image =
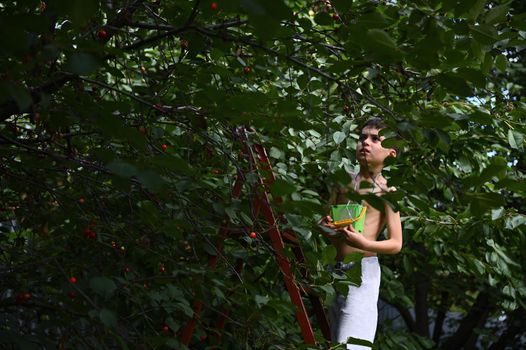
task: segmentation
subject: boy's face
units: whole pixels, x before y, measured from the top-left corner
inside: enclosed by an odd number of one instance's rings
[[[396,150],[382,147],[381,142],[386,138],[383,136],[379,136],[378,134],[380,130],[373,127],[366,127],[362,129],[356,149],[356,156],[360,164],[363,165],[376,166],[383,165],[385,159],[389,156],[396,157]]]

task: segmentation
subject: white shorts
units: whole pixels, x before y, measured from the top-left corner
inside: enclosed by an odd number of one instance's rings
[[[338,293],[329,313],[329,318],[331,325],[331,336],[333,342],[346,343],[347,339],[351,337],[366,340],[373,344],[377,326],[378,314],[378,300],[381,275],[379,262],[376,256],[362,258],[361,263],[362,270],[361,274],[362,282],[359,287],[349,286],[348,295],[346,297]],[[347,344],[347,349],[357,350],[370,349],[369,347],[351,344]],[[349,269],[353,263],[341,265],[341,270]]]

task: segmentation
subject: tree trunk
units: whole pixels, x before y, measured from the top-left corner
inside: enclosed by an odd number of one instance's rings
[[[469,341],[475,327],[480,323],[482,318],[485,322],[485,317],[491,309],[494,303],[490,298],[489,294],[485,291],[479,293],[471,309],[461,322],[457,331],[448,339],[444,343],[442,347],[444,349],[451,350],[460,349]]]
[[[437,345],[439,342],[440,338],[442,334],[443,325],[445,318],[446,313],[448,310],[448,305],[449,293],[447,292],[442,292],[441,295],[441,301],[439,310],[438,310],[435,322],[433,333],[433,340]]]
[[[429,278],[423,273],[417,272],[415,276],[415,329],[416,333],[429,339],[429,327],[428,306],[428,302]]]

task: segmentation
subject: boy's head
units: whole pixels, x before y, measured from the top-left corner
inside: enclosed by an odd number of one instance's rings
[[[356,149],[356,156],[360,164],[369,167],[373,166],[374,167],[383,166],[385,159],[390,156],[395,157],[397,156],[398,152],[395,148],[386,148],[382,147],[381,142],[386,138],[379,135],[380,130],[386,128],[387,126],[381,118],[376,117],[368,120],[362,127]]]

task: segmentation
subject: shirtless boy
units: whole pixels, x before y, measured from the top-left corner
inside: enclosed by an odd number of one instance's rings
[[[337,235],[324,234],[337,249],[336,267],[344,270],[350,268],[352,264],[342,264],[346,255],[356,252],[364,253],[361,261],[362,269],[362,282],[359,287],[349,286],[348,296],[338,295],[330,311],[332,340],[341,343],[346,343],[349,337],[367,340],[373,343],[376,330],[378,314],[377,305],[380,282],[380,267],[378,261],[377,254],[397,254],[402,248],[402,230],[399,212],[395,212],[389,205],[385,205],[384,214],[365,202],[361,204],[367,206],[363,233],[359,233],[350,225],[343,228],[334,227],[332,218],[328,216],[320,220],[321,224],[337,231]],[[356,150],[356,156],[360,166],[359,174],[351,174],[351,181],[347,187],[338,189],[331,200],[331,205],[349,203],[346,194],[350,189],[361,194],[372,193],[379,196],[396,189],[388,186],[386,179],[381,174],[386,157],[397,157],[397,150],[390,148],[384,148],[381,143],[385,137],[378,134],[386,126],[380,118],[373,118],[363,125]],[[376,241],[385,224],[387,228],[388,240]],[[367,349],[367,347],[347,344],[347,349]]]

